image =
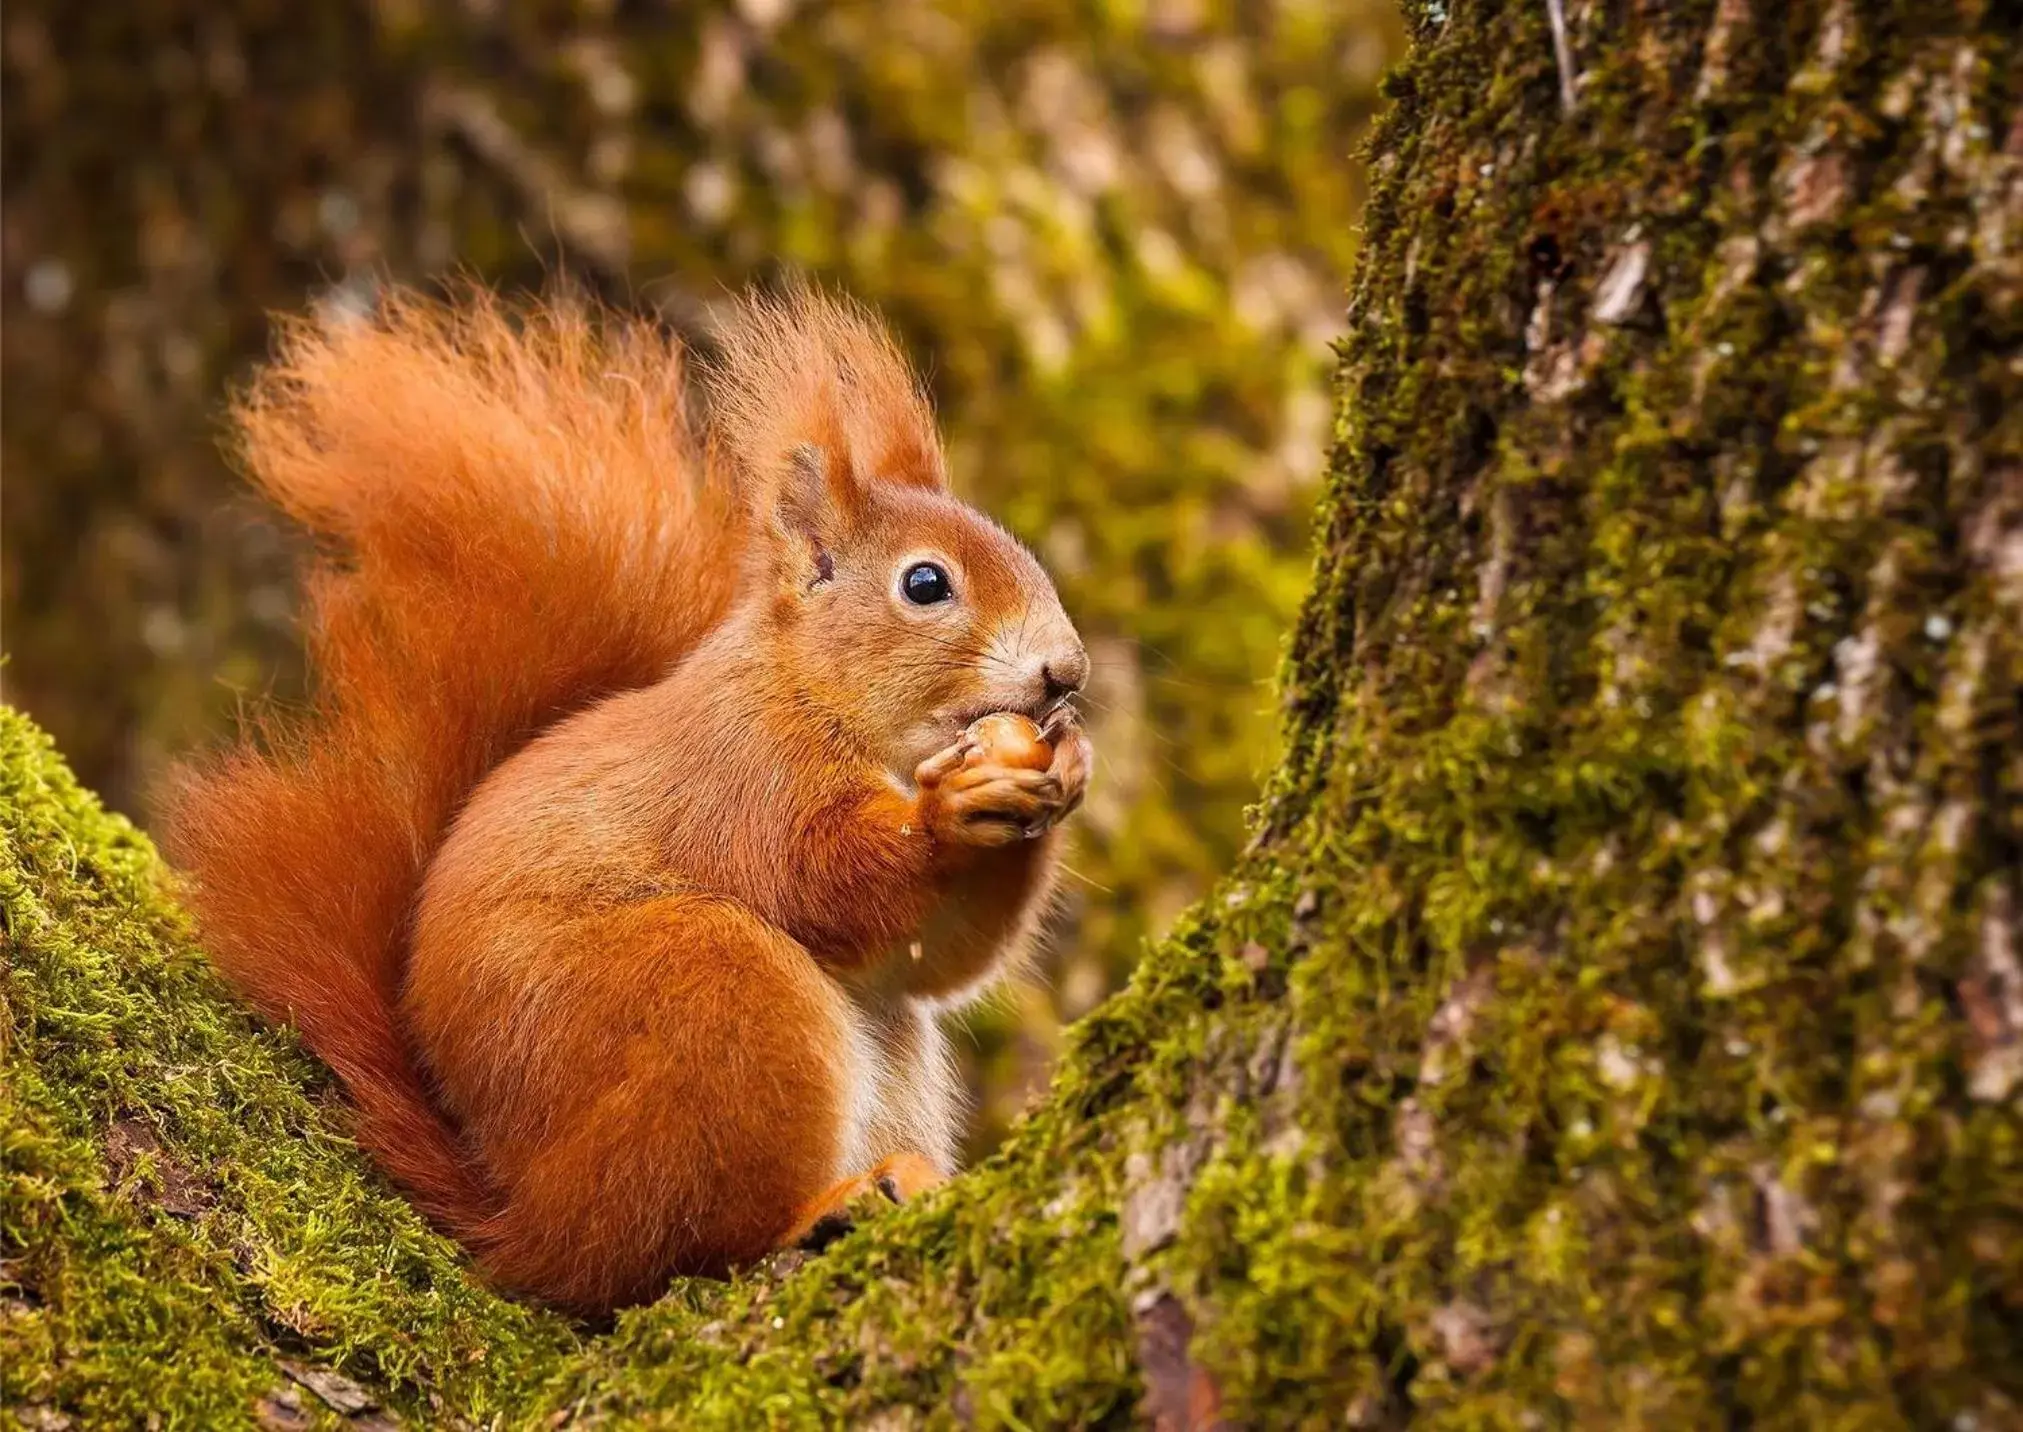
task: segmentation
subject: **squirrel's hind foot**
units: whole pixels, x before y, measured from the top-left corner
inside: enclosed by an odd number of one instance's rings
[[[780,1246],[818,1252],[855,1227],[858,1217],[879,1207],[877,1200],[898,1204],[944,1181],[941,1174],[928,1159],[916,1153],[904,1152],[889,1156],[867,1172],[843,1179],[802,1208]]]

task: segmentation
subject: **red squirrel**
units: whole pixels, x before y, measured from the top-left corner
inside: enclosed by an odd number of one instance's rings
[[[941,448],[922,388],[879,323],[862,308],[805,290],[743,300],[710,377],[705,432],[692,428],[681,348],[649,327],[554,303],[517,310],[480,293],[446,304],[395,294],[370,319],[292,325],[231,413],[238,456],[258,488],[318,542],[304,600],[314,699],[296,716],[269,717],[239,746],[179,770],[164,799],[164,833],[216,965],[263,1013],[290,1023],[347,1086],[360,1144],[504,1288],[594,1313],[653,1297],[674,1274],[715,1274],[834,1226],[860,1194],[906,1198],[952,1172],[963,1108],[935,1012],[984,988],[1031,937],[1056,875],[1060,823],[1082,800],[1092,753],[1071,705],[1089,661],[1047,575],[1020,542],[948,492]],[[970,731],[996,713],[1022,714],[1024,743]]]

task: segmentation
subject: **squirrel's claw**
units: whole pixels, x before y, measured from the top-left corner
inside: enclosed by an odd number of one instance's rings
[[[825,1213],[814,1221],[795,1241],[793,1246],[810,1253],[819,1253],[839,1238],[853,1230],[856,1222],[850,1210],[846,1208]]]
[[[960,767],[970,748],[966,737],[918,764],[914,772],[915,785],[923,790],[937,784]]]

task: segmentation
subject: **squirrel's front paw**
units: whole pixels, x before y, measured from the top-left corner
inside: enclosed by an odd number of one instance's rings
[[[1062,819],[1079,807],[1085,794],[1093,762],[1093,746],[1082,726],[1079,712],[1071,705],[1063,704],[1054,711],[1042,728],[1042,736],[1052,748],[1054,754],[1048,771],[1062,784],[1062,804],[1055,821]]]
[[[926,826],[940,840],[974,846],[1002,846],[1041,835],[1080,805],[1087,779],[1091,748],[1071,711],[1052,720],[1044,733],[1025,721],[1026,735],[1021,741],[997,732],[1003,745],[980,744],[979,722],[961,741],[921,765],[916,773]],[[1034,759],[1046,764],[1035,770]]]
[[[1062,783],[1050,772],[985,762],[961,768],[922,788],[922,810],[928,829],[936,838],[950,843],[989,847],[1007,845],[1041,834],[1063,813]]]

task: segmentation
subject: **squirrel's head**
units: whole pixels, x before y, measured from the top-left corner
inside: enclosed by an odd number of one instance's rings
[[[1048,576],[1028,550],[994,522],[947,492],[941,452],[925,397],[891,341],[863,310],[799,290],[783,299],[749,301],[726,342],[726,360],[716,388],[716,431],[742,475],[756,532],[750,590],[764,639],[780,646],[809,696],[833,713],[900,776],[956,740],[971,721],[996,711],[1018,711],[1039,720],[1083,686],[1089,660]]]

